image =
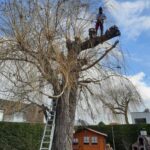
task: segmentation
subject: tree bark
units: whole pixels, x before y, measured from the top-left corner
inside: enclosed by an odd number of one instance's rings
[[[126,124],[129,124],[127,113],[125,113],[125,120]]]
[[[54,137],[53,141],[52,150],[72,150],[72,142],[74,127],[75,114],[76,106],[76,94],[77,88],[73,88],[75,89],[67,89],[62,97],[58,99],[58,101],[56,111],[56,117],[55,128]]]
[[[124,114],[126,124],[129,124],[128,115],[128,109],[129,101],[127,101],[126,104]]]

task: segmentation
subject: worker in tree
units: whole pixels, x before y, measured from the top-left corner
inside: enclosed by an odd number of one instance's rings
[[[90,28],[89,31],[89,35],[90,39],[91,39],[95,38],[97,33],[96,34],[96,29],[94,28]]]
[[[99,9],[99,13],[97,14],[96,19],[96,21],[97,19],[95,28],[96,30],[96,35],[98,31],[98,29],[100,26],[101,37],[103,34],[104,26],[103,28],[104,21],[106,18],[105,13],[104,15],[103,10],[101,6]]]
[[[49,112],[50,112],[49,108],[43,104],[41,106],[41,111],[40,109],[39,113],[42,112],[43,112],[44,115],[47,122]]]

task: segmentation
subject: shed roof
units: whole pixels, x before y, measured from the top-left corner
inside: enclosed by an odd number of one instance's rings
[[[107,134],[94,130],[90,128],[85,128],[77,130],[77,132],[82,132],[80,131],[86,130],[90,131],[103,136],[107,137]]]

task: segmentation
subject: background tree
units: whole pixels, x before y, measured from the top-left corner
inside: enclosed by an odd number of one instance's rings
[[[138,92],[134,86],[129,79],[121,77],[120,80],[116,79],[114,84],[109,85],[109,87],[105,87],[104,92],[104,94],[102,91],[102,93],[99,97],[103,103],[104,108],[106,108],[110,111],[112,115],[116,117],[120,117],[123,116],[125,124],[129,124],[129,121],[128,116],[131,111],[135,111],[140,105],[141,107],[142,101],[142,100]],[[110,79],[109,83],[112,82],[114,82],[114,79]]]
[[[108,70],[103,67],[109,64],[109,67],[112,61],[113,64],[117,62],[114,55],[118,51],[114,48],[118,45],[118,41],[114,42],[114,44],[101,44],[121,34],[117,28],[110,28],[102,37],[96,36],[96,38],[84,40],[88,30],[89,22],[77,19],[80,17],[87,19],[92,17],[90,8],[92,7],[87,0],[83,1],[65,0],[30,0],[26,1],[20,0],[7,0],[1,5],[0,18],[0,59],[1,88],[2,86],[1,93],[4,98],[13,100],[28,101],[40,105],[43,103],[43,99],[52,99],[57,100],[55,136],[54,134],[53,147],[54,150],[72,150],[72,140],[74,123],[76,107],[78,102],[78,96],[82,95],[86,100],[86,102],[90,108],[90,102],[86,93],[92,94],[88,87],[88,84],[99,84],[104,79],[106,79],[115,74],[115,72],[108,73]],[[96,73],[101,78],[95,77]]]

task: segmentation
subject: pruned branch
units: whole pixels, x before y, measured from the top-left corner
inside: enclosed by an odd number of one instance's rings
[[[96,46],[105,42],[113,38],[121,35],[120,31],[119,31],[118,27],[114,26],[111,27],[107,30],[103,36],[97,36],[88,40],[84,41],[86,42],[82,42],[81,43],[80,38],[76,38],[76,40],[74,41],[69,40],[71,39],[67,39],[66,44],[69,51],[70,51],[74,50],[76,54],[78,54],[82,51],[87,49],[96,47]]]
[[[113,26],[109,28],[103,36],[97,36],[94,38],[90,39],[86,41],[81,44],[81,51],[85,50],[86,49],[93,48],[100,44],[102,44],[104,42],[109,40],[113,38],[121,35],[120,31],[119,30],[116,26]]]
[[[87,67],[82,69],[81,71],[84,71],[92,67],[104,58],[112,49],[116,47],[116,45],[120,42],[117,40],[112,46],[111,48],[107,49],[103,55],[93,63]]]

